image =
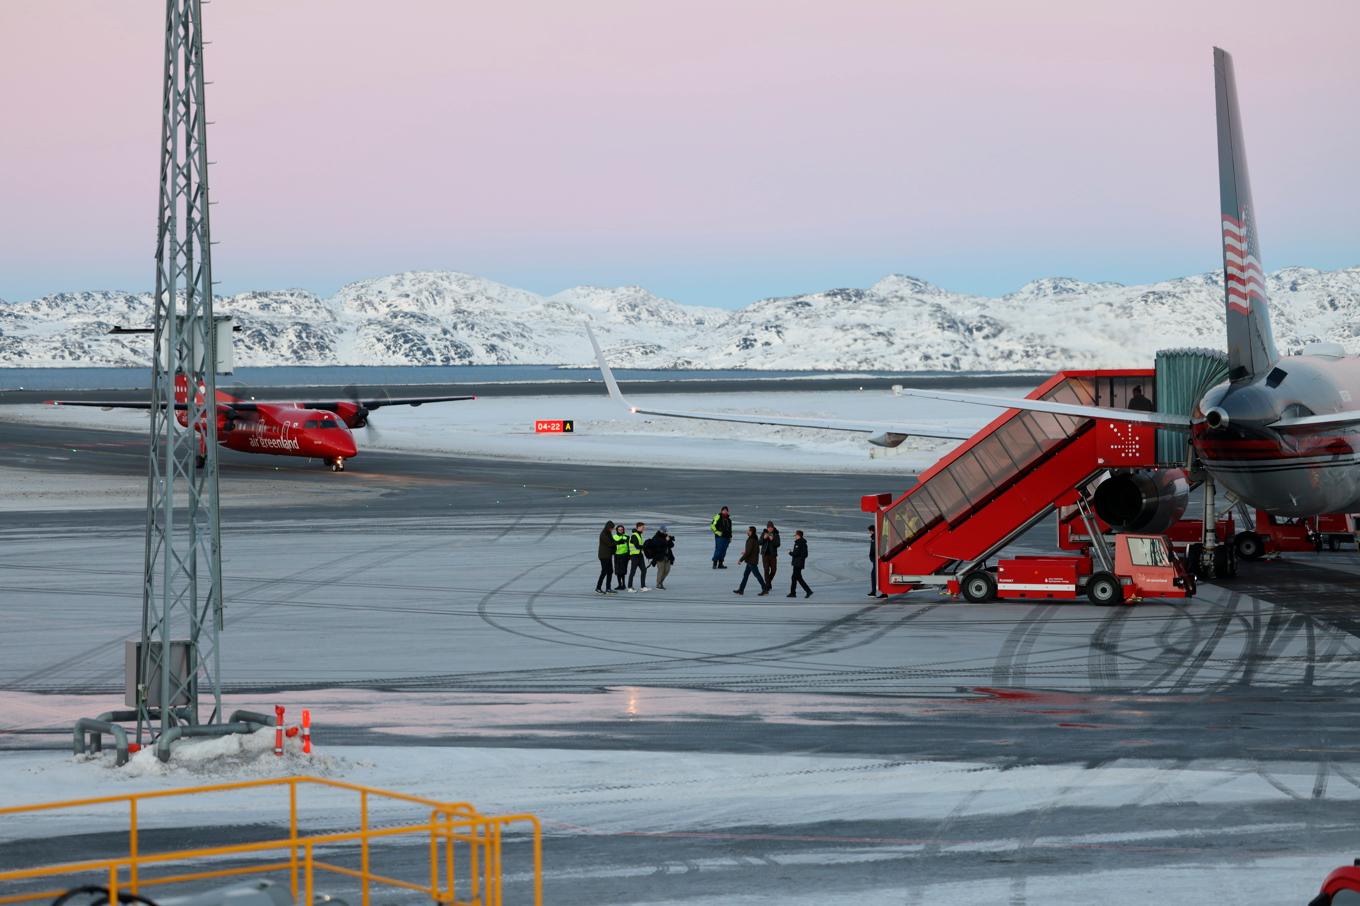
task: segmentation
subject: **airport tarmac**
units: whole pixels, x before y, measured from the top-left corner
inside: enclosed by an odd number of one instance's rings
[[[225,620],[223,667],[230,707],[266,708],[276,701],[316,711],[318,748],[337,753],[342,777],[541,814],[547,824],[548,903],[811,903],[851,895],[864,903],[1189,901],[1189,891],[1219,890],[1229,902],[1305,901],[1322,875],[1360,846],[1352,818],[1360,784],[1355,686],[1360,677],[1360,604],[1351,600],[1360,558],[1354,551],[1251,565],[1234,584],[1205,587],[1193,602],[1104,609],[1081,604],[969,605],[926,594],[884,602],[867,598],[868,553],[859,495],[906,488],[905,477],[551,464],[370,452],[341,476],[300,461],[222,453]],[[87,769],[66,757],[71,721],[121,703],[122,644],[139,626],[145,442],[133,434],[6,422],[0,409],[0,490],[24,504],[0,510],[0,760],[34,782]],[[786,599],[787,556],[770,598],[732,595],[740,570],[712,571],[706,523],[718,505],[730,505],[737,528],[774,519],[789,545],[795,527],[809,533],[813,599]],[[668,524],[679,539],[667,591],[594,596],[596,536],[608,517]],[[23,853],[55,853],[72,838],[46,834]],[[1047,550],[1052,526],[1040,526],[1022,543]],[[26,785],[3,785],[4,805],[26,801]]]

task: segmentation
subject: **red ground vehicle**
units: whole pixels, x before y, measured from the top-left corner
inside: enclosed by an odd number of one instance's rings
[[[1315,528],[1320,542],[1330,550],[1336,550],[1344,543],[1355,543],[1360,548],[1360,517],[1355,514],[1336,513],[1322,515],[1316,518]]]
[[[1108,605],[1154,598],[1186,598],[1194,595],[1195,583],[1171,548],[1169,540],[1163,535],[1117,534],[1112,541],[1112,563],[1108,551],[1087,552],[1074,556],[1021,556],[999,560],[995,572],[978,570],[946,583],[946,592],[963,595],[969,601],[1032,599],[1074,600],[1083,594],[1094,604]]]
[[[1320,893],[1309,902],[1309,906],[1360,906],[1360,859],[1352,866],[1343,866],[1333,870],[1323,882]]]

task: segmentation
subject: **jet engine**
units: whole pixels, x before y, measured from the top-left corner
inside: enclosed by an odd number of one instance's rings
[[[1165,470],[1143,470],[1120,472],[1111,475],[1096,488],[1093,498],[1093,504],[1096,514],[1117,531],[1162,533],[1179,519],[1187,508],[1189,495],[1189,483],[1185,471],[1177,469]]]

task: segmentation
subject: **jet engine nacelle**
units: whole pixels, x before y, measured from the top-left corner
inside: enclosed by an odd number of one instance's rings
[[[1142,470],[1114,473],[1096,488],[1092,502],[1097,515],[1117,531],[1162,533],[1181,518],[1188,505],[1189,483],[1185,471],[1177,469],[1164,470]]]
[[[888,448],[894,448],[899,446],[907,439],[909,435],[900,433],[889,432],[885,432],[880,434],[872,436],[867,439],[869,443],[876,446]]]

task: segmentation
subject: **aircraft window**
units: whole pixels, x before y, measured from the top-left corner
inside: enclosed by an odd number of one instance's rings
[[[305,422],[305,428],[317,428],[317,420],[312,419]]]
[[[1287,376],[1287,372],[1276,366],[1268,375],[1266,379],[1266,383],[1268,387],[1275,388],[1279,386]]]
[[[1166,549],[1161,538],[1145,538],[1131,537],[1126,539],[1128,544],[1132,563],[1138,566],[1165,566],[1169,565]]]
[[[320,428],[337,428],[338,426],[334,419],[327,418],[320,422]]]

